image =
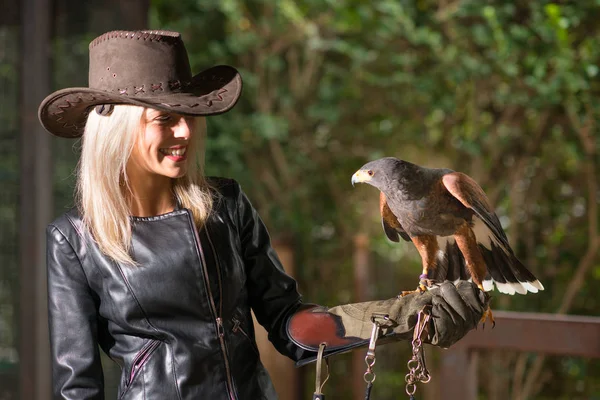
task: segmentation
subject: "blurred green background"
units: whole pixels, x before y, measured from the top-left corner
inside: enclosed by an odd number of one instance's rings
[[[429,167],[445,167],[468,173],[480,183],[494,204],[516,254],[544,284],[546,291],[529,296],[494,295],[493,309],[599,316],[600,312],[599,142],[600,102],[600,0],[577,1],[355,0],[150,0],[147,22],[150,28],[182,31],[194,72],[221,63],[237,66],[244,80],[244,92],[238,105],[228,114],[209,118],[205,161],[207,174],[233,177],[241,183],[268,226],[274,240],[287,243],[293,251],[296,278],[306,301],[330,306],[359,300],[354,289],[353,254],[356,237],[369,237],[370,273],[365,285],[367,299],[384,299],[416,285],[420,268],[417,251],[407,243],[393,244],[384,237],[378,215],[378,192],[368,186],[351,187],[350,177],[365,161],[392,155]],[[18,329],[18,191],[19,83],[28,77],[19,76],[19,25],[0,23],[0,278],[0,375],[16,376]],[[500,351],[482,354],[479,395],[480,399],[600,399],[600,361]],[[99,8],[95,1],[56,0],[53,7],[52,89],[87,85],[87,46],[90,40],[107,30],[128,28],[105,7]],[[52,139],[55,216],[74,204],[72,198],[78,142]],[[408,346],[390,345],[380,356],[375,394],[378,400],[403,398]],[[325,393],[332,399],[351,399],[349,380],[350,355],[335,359]],[[301,374],[305,399],[312,393],[312,370]],[[17,389],[2,385],[0,380],[0,399],[18,399]],[[107,366],[107,379],[118,379],[118,370]]]

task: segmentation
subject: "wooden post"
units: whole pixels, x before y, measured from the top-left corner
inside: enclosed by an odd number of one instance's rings
[[[445,398],[452,399],[458,399],[473,400],[477,399],[477,378],[477,353],[470,350],[466,347],[457,344],[444,352],[441,360],[440,377],[441,392]]]
[[[300,387],[298,370],[294,365],[293,361],[277,352],[268,339],[266,330],[254,320],[255,334],[257,343],[261,357],[261,361],[269,373],[275,387],[277,393],[280,400],[299,400]],[[288,241],[273,241],[272,246],[277,253],[286,271],[290,276],[294,277],[294,249]]]
[[[38,121],[37,114],[38,106],[45,96],[50,93],[50,54],[51,44],[50,21],[52,14],[51,0],[22,0],[21,5],[21,52],[22,56],[21,73],[21,93],[20,114],[21,120],[20,153],[19,248],[20,303],[19,308],[20,321],[19,338],[20,398],[42,400],[51,398],[49,343],[47,329],[47,311],[45,229],[51,218],[53,205],[52,188],[51,148],[50,135],[44,131]]]
[[[354,298],[353,302],[362,302],[369,299],[369,295],[368,291],[369,287],[369,238],[364,234],[357,234],[354,239],[354,253],[353,257],[354,271]],[[352,371],[353,399],[358,400],[364,399],[365,387],[366,384],[363,377],[366,370],[365,357],[365,353],[361,351],[354,351],[352,355]]]

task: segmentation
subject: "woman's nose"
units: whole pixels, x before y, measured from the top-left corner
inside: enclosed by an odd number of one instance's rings
[[[181,116],[178,122],[174,128],[174,137],[188,140],[190,139],[193,131],[193,121],[191,118],[187,118],[183,116]]]

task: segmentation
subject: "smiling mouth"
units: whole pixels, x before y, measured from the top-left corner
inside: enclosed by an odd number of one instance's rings
[[[183,147],[179,148],[163,148],[158,150],[163,154],[168,156],[181,157],[185,155],[187,150],[187,147]]]

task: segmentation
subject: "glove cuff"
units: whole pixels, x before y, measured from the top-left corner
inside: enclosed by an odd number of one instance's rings
[[[291,341],[301,348],[315,353],[314,357],[304,358],[296,363],[297,367],[308,364],[316,360],[316,354],[321,343],[326,343],[326,348],[324,353],[324,357],[347,352],[362,346],[368,345],[369,340],[357,337],[345,336],[345,330],[340,317],[336,315],[329,313],[326,307],[314,305],[305,305],[289,318],[286,327],[287,334]]]

